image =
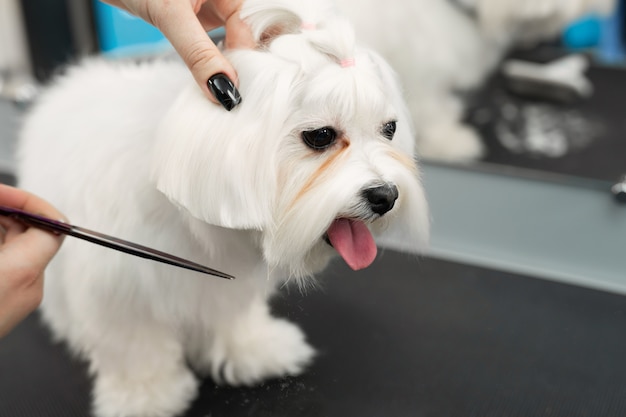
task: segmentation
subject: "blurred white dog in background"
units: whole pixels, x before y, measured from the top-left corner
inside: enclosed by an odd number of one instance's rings
[[[481,139],[473,129],[461,123],[464,111],[463,102],[455,93],[478,87],[511,47],[520,42],[529,43],[556,36],[568,23],[587,13],[606,14],[613,10],[616,0],[391,0],[385,3],[374,0],[336,0],[340,10],[355,24],[358,37],[382,54],[399,74],[406,91],[405,95],[417,130],[418,153],[426,158],[447,161],[464,161],[476,159],[483,155],[484,149]]]

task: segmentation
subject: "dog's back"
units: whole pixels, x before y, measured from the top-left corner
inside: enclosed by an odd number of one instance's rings
[[[150,184],[150,162],[156,128],[183,85],[193,82],[186,68],[178,62],[158,61],[148,63],[114,62],[94,58],[70,68],[51,85],[44,90],[26,116],[18,147],[18,185],[45,198],[65,212],[72,223],[166,250],[173,250],[174,242],[186,240],[169,232],[162,234],[162,242],[153,240],[160,235],[149,231],[163,229],[162,224],[172,223],[172,229],[182,229],[175,216],[175,209]],[[92,303],[88,294],[98,293],[98,279],[110,279],[112,275],[128,275],[134,264],[124,262],[124,255],[68,238],[46,274],[43,308],[44,316],[58,337],[67,339],[81,351],[76,321],[77,311],[87,311]],[[130,291],[142,281],[138,279],[120,283],[120,292]],[[99,293],[101,299],[111,298],[110,294]]]
[[[27,116],[20,139],[18,153],[18,179],[21,186],[44,197],[62,207],[77,207],[76,201],[63,201],[73,198],[86,204],[92,199],[96,199],[98,208],[104,207],[98,196],[88,194],[99,188],[94,184],[105,180],[104,175],[117,178],[115,182],[119,185],[118,192],[122,193],[129,192],[133,181],[120,166],[132,165],[134,177],[146,175],[148,170],[141,162],[149,160],[150,142],[154,137],[155,129],[178,92],[190,76],[184,67],[178,63],[162,61],[148,64],[116,63],[95,59],[71,68],[52,85],[45,90]],[[87,220],[79,211],[70,214],[76,223]],[[93,219],[97,214],[90,212],[88,218]]]

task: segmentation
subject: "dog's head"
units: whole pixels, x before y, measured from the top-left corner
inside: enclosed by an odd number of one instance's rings
[[[424,246],[428,237],[429,224],[427,206],[413,154],[413,137],[408,116],[392,71],[382,59],[371,51],[356,47],[350,26],[342,20],[320,12],[311,21],[289,6],[297,2],[270,2],[249,0],[244,11],[262,47],[257,51],[243,50],[227,51],[227,56],[238,71],[242,103],[229,113],[208,101],[194,84],[182,92],[160,127],[154,170],[157,188],[197,219],[222,227],[260,230],[262,252],[270,265],[288,269],[294,276],[304,276],[324,267],[332,255],[338,252],[353,269],[365,268],[377,255],[373,236],[386,232],[413,243],[416,250]]]

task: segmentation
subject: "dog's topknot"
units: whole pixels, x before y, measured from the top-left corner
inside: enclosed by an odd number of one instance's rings
[[[334,60],[339,64],[341,64],[354,59],[355,49],[355,35],[351,24],[343,18],[338,16],[329,16],[322,22],[317,25],[316,30],[302,32],[315,49]]]
[[[283,34],[294,34],[299,33],[303,27],[311,29],[316,27],[330,15],[333,14],[333,8],[329,2],[322,0],[318,1],[304,0],[246,0],[241,13],[241,17],[250,25],[254,39],[262,45],[264,40],[268,36]]]
[[[323,0],[247,0],[240,15],[250,25],[254,38],[262,48],[268,48],[273,41],[282,36],[289,36],[291,42],[303,43],[339,64],[346,67],[354,64],[355,38],[354,31],[350,23],[345,19],[337,14],[330,2]]]

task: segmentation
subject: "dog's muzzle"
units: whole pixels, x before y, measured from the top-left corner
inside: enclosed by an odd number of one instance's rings
[[[396,201],[399,195],[397,187],[393,184],[385,183],[383,185],[371,188],[365,189],[362,194],[367,201],[370,208],[373,212],[382,216],[393,208]]]
[[[375,259],[377,252],[376,244],[365,220],[358,218],[337,218],[332,223],[323,237],[325,241],[335,249],[352,269],[357,270],[369,266]],[[386,183],[364,189],[360,194],[371,212],[381,216],[391,210],[399,196],[397,187],[393,184]]]

